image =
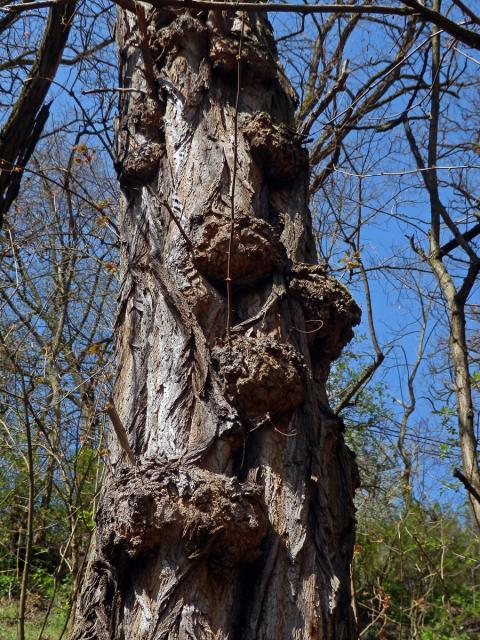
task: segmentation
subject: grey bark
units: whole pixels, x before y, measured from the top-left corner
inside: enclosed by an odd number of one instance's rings
[[[277,61],[270,25],[261,14],[157,9],[147,12],[148,51],[141,57],[136,16],[121,12],[117,26],[122,86],[140,90],[122,93],[117,135],[119,176],[122,188],[122,281],[116,330],[118,372],[113,401],[137,462],[133,467],[123,449],[112,439],[111,470],[107,475],[97,519],[96,545],[90,557],[73,634],[75,640],[187,639],[350,639],[356,636],[349,581],[354,534],[353,496],[357,480],[354,458],[344,443],[342,422],[329,409],[324,385],[330,365],[350,338],[361,313],[346,290],[318,266],[308,207],[308,155],[293,127],[295,96]],[[231,221],[232,187],[234,191],[234,229],[231,261],[233,326],[227,335],[226,273]],[[236,115],[238,56],[242,31],[241,84]]]

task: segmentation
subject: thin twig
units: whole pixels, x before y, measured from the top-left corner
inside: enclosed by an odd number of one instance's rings
[[[356,233],[357,237],[356,242],[353,240],[348,241],[356,256],[357,265],[360,271],[364,289],[367,311],[367,315],[370,337],[375,353],[374,361],[364,369],[361,375],[348,387],[335,408],[334,413],[337,415],[349,404],[351,400],[373,376],[376,371],[381,365],[385,359],[385,355],[382,350],[378,341],[374,322],[372,298],[368,277],[363,262],[360,251],[360,234],[362,226],[363,196],[363,184],[361,179],[359,185],[358,218]]]
[[[114,87],[112,88],[101,88],[86,90],[82,90],[81,93],[83,95],[87,95],[101,93],[119,92],[124,93],[138,93],[146,96],[146,92],[144,90],[135,88],[130,88]]]
[[[105,412],[109,417],[111,421],[120,446],[126,454],[133,467],[136,467],[136,459],[128,440],[128,436],[125,428],[118,414],[112,398],[110,398],[105,407]]]
[[[262,307],[255,315],[250,317],[238,324],[231,328],[231,332],[240,332],[244,331],[249,327],[259,321],[265,318],[268,311],[281,299],[281,295],[273,291],[272,291],[266,301]]]
[[[334,410],[334,414],[337,415],[348,405],[351,400],[357,393],[371,378],[377,369],[378,369],[385,359],[385,355],[382,353],[377,354],[373,362],[365,368],[359,378],[354,383],[349,386],[337,405]]]
[[[454,469],[453,476],[460,480],[470,494],[480,503],[480,494],[470,482],[459,469]]]
[[[245,19],[245,14],[243,11],[242,16],[242,21],[238,52],[237,57],[237,88],[234,115],[234,150],[232,177],[231,196],[231,210],[230,233],[228,249],[226,282],[227,292],[227,320],[226,325],[227,335],[230,340],[232,321],[232,291],[231,262],[234,238],[235,210],[235,192],[237,172],[238,152],[238,111],[241,88],[241,59],[243,46]]]
[[[164,205],[167,210],[182,236],[186,243],[190,251],[193,253],[193,246],[192,242],[181,225],[180,221],[174,212],[166,199],[160,200],[155,193],[151,187],[147,186],[147,190],[152,197],[153,197],[158,206]]]
[[[163,200],[163,204],[166,208],[172,219],[176,225],[181,234],[185,241],[191,251],[193,251],[193,245],[190,239],[182,227],[179,220],[173,211],[169,204],[167,200]]]
[[[28,462],[27,466],[28,484],[27,518],[26,535],[26,544],[25,548],[19,601],[19,617],[18,634],[19,640],[24,640],[25,636],[25,621],[28,592],[28,584],[32,566],[31,568],[33,542],[34,502],[35,491],[34,476],[34,462],[31,423],[29,418],[28,395],[24,377],[21,375],[25,421],[25,428],[27,447],[27,458]]]

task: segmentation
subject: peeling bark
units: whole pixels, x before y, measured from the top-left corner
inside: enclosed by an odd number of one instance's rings
[[[122,282],[116,331],[118,372],[114,400],[138,464],[132,470],[121,448],[111,441],[112,472],[107,475],[97,519],[98,530],[79,604],[73,639],[124,640],[178,638],[246,640],[349,639],[356,637],[349,580],[354,534],[353,494],[357,483],[356,466],[342,436],[343,425],[329,410],[324,383],[330,364],[350,337],[360,313],[347,291],[315,265],[316,254],[308,208],[308,157],[293,129],[294,98],[277,61],[270,25],[261,14],[242,17],[238,12],[152,10],[146,16],[158,96],[148,95],[134,15],[120,13],[117,28],[122,85],[145,93],[122,92],[117,135],[119,176],[122,188]],[[231,337],[226,336],[226,273],[233,172],[237,157],[232,258],[233,300]],[[245,34],[241,54],[242,84],[237,115],[235,110],[237,59],[242,28]],[[238,126],[238,147],[234,148],[235,122]]]

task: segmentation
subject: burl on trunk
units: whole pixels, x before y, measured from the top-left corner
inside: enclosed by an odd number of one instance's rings
[[[243,15],[237,11],[151,10],[119,14],[117,31],[122,88],[117,134],[118,172],[123,194],[121,206],[121,283],[119,313],[115,330],[118,370],[113,399],[137,463],[134,467],[114,438],[97,517],[97,531],[78,605],[73,638],[107,640],[214,639],[231,640],[351,639],[356,637],[349,581],[354,532],[355,465],[342,437],[342,423],[330,412],[324,386],[330,364],[350,338],[361,313],[346,290],[317,265],[308,204],[308,154],[294,128],[295,95],[278,63],[270,23],[260,14]],[[227,272],[231,278],[231,326],[227,328]]]

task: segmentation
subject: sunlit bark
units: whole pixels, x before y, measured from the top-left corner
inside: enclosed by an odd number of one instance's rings
[[[330,412],[324,386],[329,367],[351,335],[360,313],[347,291],[315,264],[316,254],[308,206],[308,155],[293,127],[295,96],[277,60],[270,25],[259,13],[154,10],[146,14],[146,31],[140,38],[137,25],[143,15],[120,14],[117,32],[121,65],[122,92],[117,135],[119,177],[123,192],[121,219],[122,282],[116,331],[118,372],[113,403],[136,460],[134,467],[116,439],[111,440],[111,461],[97,518],[97,539],[84,583],[73,638],[132,639],[138,638],[347,639],[356,637],[350,594],[350,569],[354,532],[355,465],[343,439],[341,422]],[[228,275],[231,279],[231,308],[228,303]]]

